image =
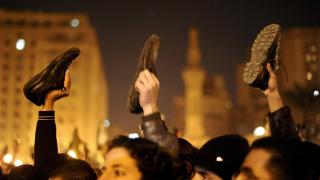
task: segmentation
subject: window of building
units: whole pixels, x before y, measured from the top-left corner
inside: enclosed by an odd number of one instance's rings
[[[1,118],[6,118],[7,117],[7,113],[5,111],[1,111],[1,112],[0,116],[1,114]]]
[[[9,46],[11,43],[10,39],[5,39],[4,44],[5,46]]]
[[[21,64],[17,64],[16,67],[17,70],[22,70],[23,66]]]
[[[34,27],[38,27],[39,26],[39,22],[35,20],[34,19],[31,23],[31,26]]]
[[[7,52],[6,51],[3,55],[4,59],[9,59],[10,57],[9,53]]]
[[[44,20],[43,26],[48,28],[49,27],[53,26],[52,25],[52,22],[50,20],[46,20],[45,22]]]
[[[21,82],[22,81],[22,77],[18,75],[17,77],[16,75],[16,80],[17,82]]]
[[[3,64],[2,68],[3,68],[4,71],[9,70],[9,65],[7,64]]]
[[[7,93],[8,92],[8,88],[4,86],[1,88],[1,92],[3,93]]]
[[[2,107],[3,106],[7,106],[7,100],[6,99],[2,99],[1,102]]]
[[[21,54],[17,56],[17,60],[22,61],[23,60],[23,56]]]
[[[8,75],[7,74],[3,74],[2,76],[2,80],[6,82],[7,80],[8,82]]]
[[[14,113],[14,117],[17,118],[21,117],[20,116],[20,113],[16,111]]]
[[[15,100],[15,106],[20,106],[21,103],[20,100],[16,99],[18,100]]]
[[[10,26],[11,26],[13,22],[12,21],[11,19],[6,19],[5,21],[5,25]]]
[[[19,124],[18,123],[14,123],[13,126],[14,131],[15,130],[19,130]]]
[[[26,21],[22,19],[20,21],[19,19],[16,23],[17,26],[21,26],[21,27],[26,25]]]

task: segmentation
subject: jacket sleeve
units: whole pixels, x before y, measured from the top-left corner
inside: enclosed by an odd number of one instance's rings
[[[178,153],[178,140],[176,136],[168,131],[164,121],[161,118],[161,116],[159,112],[148,115],[142,118],[142,122],[140,126],[141,134],[142,132],[143,137],[147,139],[157,143],[162,147],[168,151],[171,155],[176,156]]]
[[[295,138],[299,138],[296,126],[291,114],[291,110],[290,110],[289,106],[285,106],[272,113],[269,113],[267,116],[268,121],[271,133],[271,136],[276,137],[282,137]]]
[[[57,145],[56,132],[55,115],[54,111],[39,111],[39,117],[37,123],[36,131],[35,135],[34,156],[34,162],[35,167],[44,171],[45,171],[47,165],[49,160],[51,159],[55,159],[58,155],[58,149]]]

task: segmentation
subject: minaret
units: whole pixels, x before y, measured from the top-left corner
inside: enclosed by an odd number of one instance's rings
[[[205,78],[205,72],[200,65],[201,55],[199,45],[198,33],[197,29],[193,28],[189,32],[189,42],[187,52],[187,65],[183,71],[183,79],[185,86],[185,126],[184,137],[189,141],[195,146],[200,147],[207,139],[203,122],[203,111],[202,107],[203,91],[203,86]]]

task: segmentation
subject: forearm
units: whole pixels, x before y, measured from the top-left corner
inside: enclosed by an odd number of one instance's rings
[[[271,136],[276,137],[282,137],[295,138],[299,138],[298,135],[297,129],[294,121],[292,117],[290,108],[287,106],[283,106],[283,107],[271,113],[271,112],[267,115],[271,134]]]
[[[43,108],[43,111],[39,111],[39,118],[37,124],[35,138],[34,154],[35,166],[36,167],[41,169],[44,164],[50,159],[57,157],[58,153],[56,134],[55,115],[54,111],[48,110],[45,108]]]
[[[175,156],[177,155],[178,151],[178,142],[177,137],[170,133],[168,131],[164,121],[162,120],[161,119],[161,115],[158,111],[154,113],[150,114],[142,118],[142,122],[140,126],[140,129],[144,138],[148,139],[157,143],[171,154]]]

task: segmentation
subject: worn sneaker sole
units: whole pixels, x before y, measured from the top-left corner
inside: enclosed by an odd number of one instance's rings
[[[273,69],[276,69],[278,66],[277,54],[279,46],[280,37],[280,33],[281,27],[277,24],[271,24],[262,29],[256,38],[252,46],[251,51],[251,57],[250,62],[246,63],[244,70],[243,77],[244,82],[251,85],[256,80],[263,70],[268,62],[272,63],[271,64]],[[267,78],[263,78],[264,80]],[[273,63],[270,62],[274,61]]]

